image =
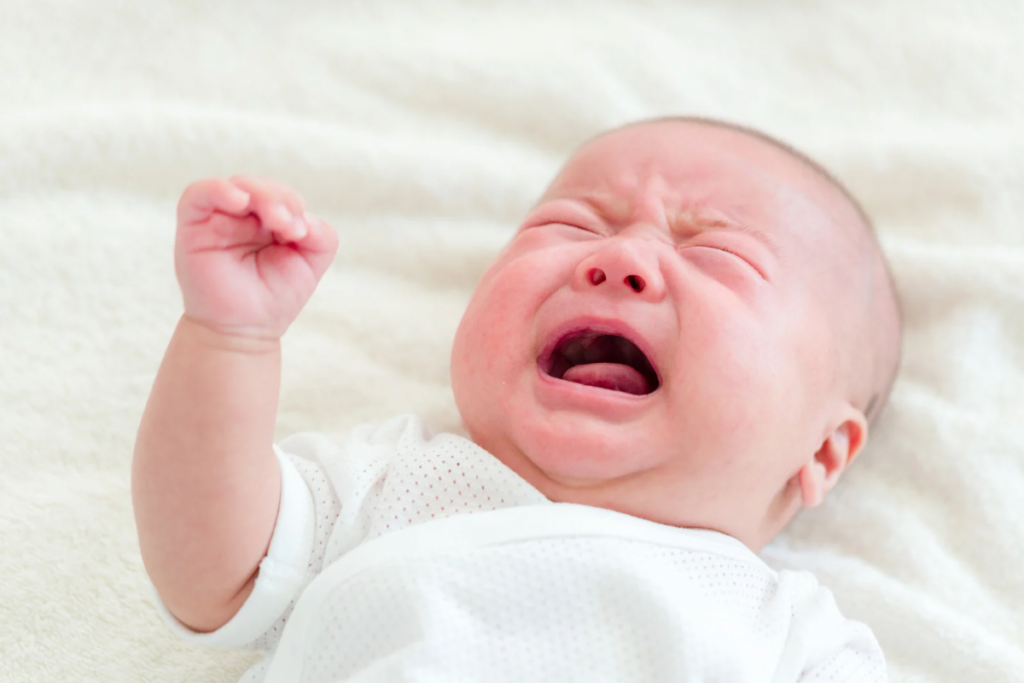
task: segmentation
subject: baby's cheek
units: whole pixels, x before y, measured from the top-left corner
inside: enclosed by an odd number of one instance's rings
[[[695,411],[706,414],[723,429],[740,430],[748,427],[764,410],[764,403],[772,400],[781,360],[775,357],[777,345],[771,334],[747,308],[721,296],[718,301],[711,300],[699,307],[691,307],[681,319],[680,342],[673,373]]]
[[[453,353],[453,380],[472,381],[476,384],[502,378],[513,358],[522,357],[528,335],[530,319],[528,293],[515,286],[518,278],[523,275],[507,268],[482,280],[460,324]],[[455,367],[464,369],[467,376],[456,378]],[[484,375],[487,377],[476,377],[472,375]]]

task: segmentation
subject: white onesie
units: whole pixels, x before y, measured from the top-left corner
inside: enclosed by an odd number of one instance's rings
[[[367,681],[701,681],[708,682],[885,681],[885,662],[877,642],[866,625],[842,617],[830,592],[806,572],[774,571],[738,540],[713,531],[674,528],[600,508],[551,502],[494,457],[466,439],[451,434],[429,435],[416,417],[404,416],[377,426],[361,426],[342,440],[315,433],[295,434],[276,447],[282,474],[281,504],[267,557],[262,561],[253,592],[233,619],[215,632],[202,634],[187,629],[158,602],[162,614],[175,631],[197,644],[258,649],[268,654],[242,677],[244,683]]]

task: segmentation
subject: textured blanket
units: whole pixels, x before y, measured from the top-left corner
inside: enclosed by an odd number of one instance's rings
[[[177,641],[157,617],[139,554],[130,502],[129,471],[135,432],[154,374],[181,308],[172,262],[175,202],[187,182],[208,175],[263,174],[290,182],[341,234],[340,256],[287,337],[278,433],[343,430],[357,423],[416,411],[437,431],[460,428],[447,380],[449,343],[474,283],[572,147],[599,130],[642,117],[671,114],[715,116],[764,129],[809,153],[847,183],[873,216],[901,290],[907,324],[902,375],[868,448],[824,506],[804,515],[762,555],[773,566],[808,568],[833,590],[844,613],[871,624],[887,655],[892,681],[1024,681],[1024,78],[1024,6],[1014,0],[822,2],[390,2],[167,0],[2,0],[0,17],[0,679],[7,681],[234,681],[254,658],[252,653],[196,649]]]

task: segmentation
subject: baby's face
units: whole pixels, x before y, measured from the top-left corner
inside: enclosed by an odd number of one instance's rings
[[[834,219],[833,200],[820,178],[769,144],[728,130],[675,122],[658,122],[617,130],[586,145],[569,161],[480,282],[458,330],[452,356],[452,381],[456,402],[470,436],[552,500],[597,505],[671,525],[717,529],[758,547],[778,530],[763,528],[765,517],[781,505],[795,505],[791,489],[801,467],[819,450],[845,397],[837,373],[837,339],[830,308],[842,286],[835,275],[850,244]]]

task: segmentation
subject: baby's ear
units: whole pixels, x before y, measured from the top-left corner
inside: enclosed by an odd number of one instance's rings
[[[815,507],[823,501],[827,493],[834,486],[845,469],[852,463],[863,447],[866,441],[868,428],[864,414],[851,406],[846,406],[838,423],[826,437],[812,459],[800,469],[799,479],[804,507]]]

